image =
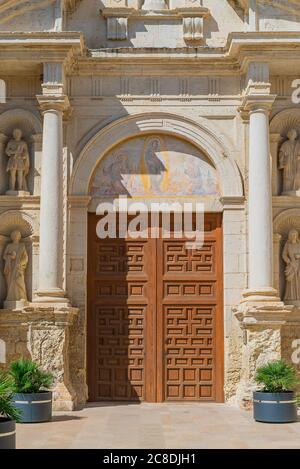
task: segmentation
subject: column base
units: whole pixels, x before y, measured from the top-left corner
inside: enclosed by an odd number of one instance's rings
[[[40,289],[36,291],[33,299],[33,303],[36,304],[42,304],[46,303],[57,304],[61,306],[64,305],[70,306],[70,302],[66,296],[66,292],[63,290],[58,288],[54,288],[52,289],[42,290]]]
[[[255,380],[255,376],[257,368],[271,361],[283,359],[295,366],[293,362],[293,340],[287,341],[287,338],[299,335],[300,339],[300,309],[292,305],[285,305],[281,300],[275,301],[269,289],[271,301],[264,300],[254,301],[252,296],[246,293],[237,308],[234,309],[235,316],[238,320],[243,333],[242,340],[240,380],[235,395],[234,402],[241,407],[245,409],[252,409],[252,393],[257,387]],[[273,293],[277,291],[272,289]],[[260,295],[254,295],[255,298]]]
[[[269,303],[274,303],[278,304],[283,305],[283,303],[280,299],[277,290],[271,287],[265,287],[263,288],[249,289],[245,290],[242,294],[241,304],[244,303],[256,305],[260,303],[262,304]]]

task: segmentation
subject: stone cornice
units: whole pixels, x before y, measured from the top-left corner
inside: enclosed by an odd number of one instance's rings
[[[201,63],[201,68],[198,72],[208,73],[211,67],[213,73],[241,74],[246,72],[250,62],[260,61],[271,62],[278,60],[293,62],[296,70],[298,63],[300,71],[300,32],[245,32],[231,33],[228,37],[226,46],[222,48],[196,47],[168,48],[110,48],[93,50],[89,50],[89,57],[81,57],[78,61],[79,71],[87,66],[97,68],[98,63],[100,68],[106,65],[113,67],[114,62],[118,67],[122,64],[150,64],[154,67],[158,66],[162,68],[164,64],[169,67],[187,63],[191,66],[194,62],[196,67]]]
[[[44,62],[64,62],[68,71],[73,69],[75,58],[86,53],[86,47],[83,35],[78,32],[0,32],[0,70],[7,71],[10,63],[15,64],[16,62],[25,67],[27,63],[32,67],[40,64]]]
[[[21,49],[25,52],[25,47],[31,49],[38,48],[39,51],[48,50],[61,49],[67,51],[71,48],[75,48],[79,52],[83,52],[85,48],[84,36],[78,32],[70,32],[66,31],[62,32],[43,31],[39,32],[0,32],[0,49],[7,48],[12,51]]]

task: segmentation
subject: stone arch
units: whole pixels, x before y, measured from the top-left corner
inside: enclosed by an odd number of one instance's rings
[[[22,240],[25,244],[29,259],[28,265],[26,271],[26,280],[27,292],[30,300],[32,298],[33,286],[33,278],[34,262],[33,245],[37,243],[38,237],[38,231],[37,220],[35,219],[25,212],[16,210],[9,210],[0,214],[0,305],[6,297],[6,287],[3,275],[3,263],[2,254],[9,240],[11,232],[15,230],[19,230],[22,236]]]
[[[23,132],[25,138],[29,138],[33,135],[42,133],[42,123],[40,119],[34,114],[30,111],[20,108],[16,108],[14,109],[10,109],[0,114],[0,132],[1,132],[7,135],[11,135],[14,128],[20,127]]]
[[[186,140],[194,145],[207,156],[218,172],[220,180],[222,197],[243,197],[243,187],[241,175],[233,158],[234,151],[228,141],[221,135],[217,135],[202,121],[197,123],[189,119],[183,117],[165,113],[152,113],[148,114],[136,115],[118,119],[105,127],[96,134],[86,145],[81,152],[75,165],[70,186],[70,195],[75,195],[79,196],[88,195],[90,180],[98,163],[105,154],[111,149],[122,142],[135,136],[155,133],[168,134]]]

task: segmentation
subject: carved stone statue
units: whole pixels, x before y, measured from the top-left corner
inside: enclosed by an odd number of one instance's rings
[[[26,142],[22,138],[22,131],[19,129],[15,129],[13,132],[13,137],[8,143],[6,149],[6,154],[9,158],[7,166],[7,171],[10,175],[9,188],[9,192],[22,191],[28,191],[27,182],[26,178],[28,174],[30,168],[30,164],[28,146]]]
[[[300,141],[297,137],[297,132],[295,129],[291,129],[287,135],[288,139],[282,145],[280,149],[279,156],[279,169],[283,170],[283,193],[295,192],[300,189]]]
[[[11,242],[6,247],[3,256],[5,262],[4,271],[7,287],[7,296],[3,306],[6,308],[11,308],[21,306],[27,303],[27,297],[25,281],[25,273],[28,262],[28,255],[25,246],[21,241],[21,235],[20,231],[16,230],[11,233]]]
[[[285,291],[284,300],[288,303],[294,304],[300,302],[300,247],[299,234],[297,230],[293,229],[289,231],[288,238],[283,250],[282,257],[286,265],[285,273],[286,283]]]

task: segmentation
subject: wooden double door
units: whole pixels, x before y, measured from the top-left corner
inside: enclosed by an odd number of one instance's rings
[[[223,401],[223,321],[222,220],[221,214],[205,214],[205,242],[200,250],[186,249],[186,239],[164,238],[150,239],[99,239],[96,234],[96,227],[99,217],[89,213],[88,276],[88,314],[87,318],[88,334],[88,385],[90,401],[131,400],[144,400],[150,402],[159,402],[167,400]]]

